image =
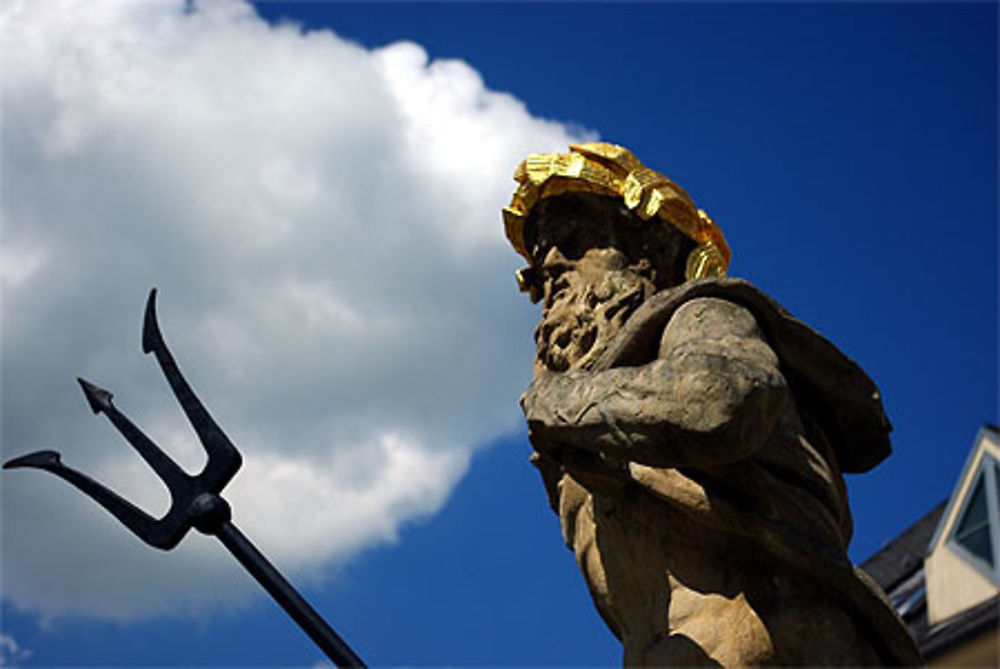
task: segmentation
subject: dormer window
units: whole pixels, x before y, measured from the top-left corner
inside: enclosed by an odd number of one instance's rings
[[[980,430],[949,498],[891,541],[862,566],[885,589],[890,601],[914,636],[928,666],[969,666],[1000,667],[997,625],[1000,618],[1000,427],[985,424]]]
[[[951,538],[950,543],[962,557],[995,582],[1000,582],[1000,573],[997,568],[997,556],[1000,551],[1000,476],[997,463],[992,457],[984,456],[982,460],[973,485],[958,516]]]

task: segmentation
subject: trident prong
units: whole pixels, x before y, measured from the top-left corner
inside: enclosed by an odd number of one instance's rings
[[[158,325],[155,302],[157,291],[153,287],[147,300],[142,335],[142,351],[154,354],[172,390],[208,455],[208,460],[201,473],[193,477],[187,473],[114,406],[112,393],[83,379],[77,379],[94,414],[103,413],[163,481],[171,494],[171,507],[162,518],[156,519],[86,475],[62,463],[60,453],[50,450],[39,451],[10,460],[3,465],[3,469],[30,468],[44,470],[64,479],[103,507],[146,543],[166,551],[175,547],[192,527],[205,534],[217,536],[227,548],[329,657],[339,666],[364,666],[362,661],[319,615],[232,523],[229,505],[219,494],[243,464],[241,455],[211,416],[185,380],[164,341]]]
[[[91,478],[61,463],[60,453],[50,450],[36,452],[8,461],[3,465],[3,469],[32,468],[48,471],[67,481],[86,494],[117,518],[134,533],[148,543],[159,548],[167,549],[176,544],[168,534],[164,520],[158,521]]]
[[[153,288],[148,296],[144,317],[142,340],[142,352],[154,354],[174,394],[197,434],[208,455],[208,462],[198,478],[212,492],[220,492],[242,465],[242,457],[205,408],[181,373],[163,338],[157,321],[156,306],[157,289]]]

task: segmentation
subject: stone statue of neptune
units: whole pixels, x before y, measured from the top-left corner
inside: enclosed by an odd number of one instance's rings
[[[854,362],[748,282],[725,277],[731,254],[720,229],[675,182],[643,166],[630,151],[610,143],[572,145],[569,154],[532,154],[515,171],[518,188],[504,214],[507,238],[530,265],[517,274],[521,288],[542,305],[533,382],[522,397],[535,463],[599,613],[623,644],[625,665],[912,665],[921,662],[915,644],[883,594],[845,555],[853,527],[842,474],[869,471],[890,453],[889,427],[876,386]]]

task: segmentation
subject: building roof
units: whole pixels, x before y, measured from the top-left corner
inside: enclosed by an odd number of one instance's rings
[[[1000,594],[930,627],[926,629],[926,616],[924,616],[924,629],[920,636],[914,635],[925,659],[930,659],[963,641],[973,639],[989,629],[996,628],[1000,617]]]
[[[924,559],[940,537],[945,517],[958,502],[959,485],[951,496],[937,505],[860,565],[882,588],[910,631],[925,659],[931,659],[998,626],[1000,622],[1000,595],[994,596],[931,626],[928,621],[926,585],[924,575]],[[980,443],[978,436],[959,481],[965,478]],[[980,433],[987,432],[1000,436],[1000,428],[992,424],[985,424]]]
[[[887,594],[894,589],[915,572],[923,567],[923,559],[948,501],[946,498],[898,536],[884,544],[882,548],[859,566],[872,577]]]
[[[925,659],[931,659],[962,642],[976,637],[987,630],[995,628],[1000,620],[1000,595],[994,597],[932,626],[928,623],[923,562],[924,555],[946,505],[946,499],[860,565],[883,589],[912,635]]]

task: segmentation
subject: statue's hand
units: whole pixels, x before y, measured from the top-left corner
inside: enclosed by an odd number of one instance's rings
[[[548,430],[556,421],[564,420],[553,407],[559,404],[556,396],[565,394],[566,373],[546,372],[537,372],[532,382],[520,398],[520,404],[523,411],[528,425],[530,438],[536,449],[558,459],[557,455],[558,447],[544,439]]]
[[[554,407],[566,404],[564,395],[573,393],[576,384],[585,383],[589,375],[583,372],[577,371],[569,373],[546,373],[537,375],[521,398],[521,405],[527,419],[530,439],[536,450],[537,460],[569,474],[581,484],[593,492],[616,495],[628,479],[626,463],[613,461],[606,455],[587,450],[579,445],[551,439],[552,427],[566,422],[567,417],[561,415]]]

